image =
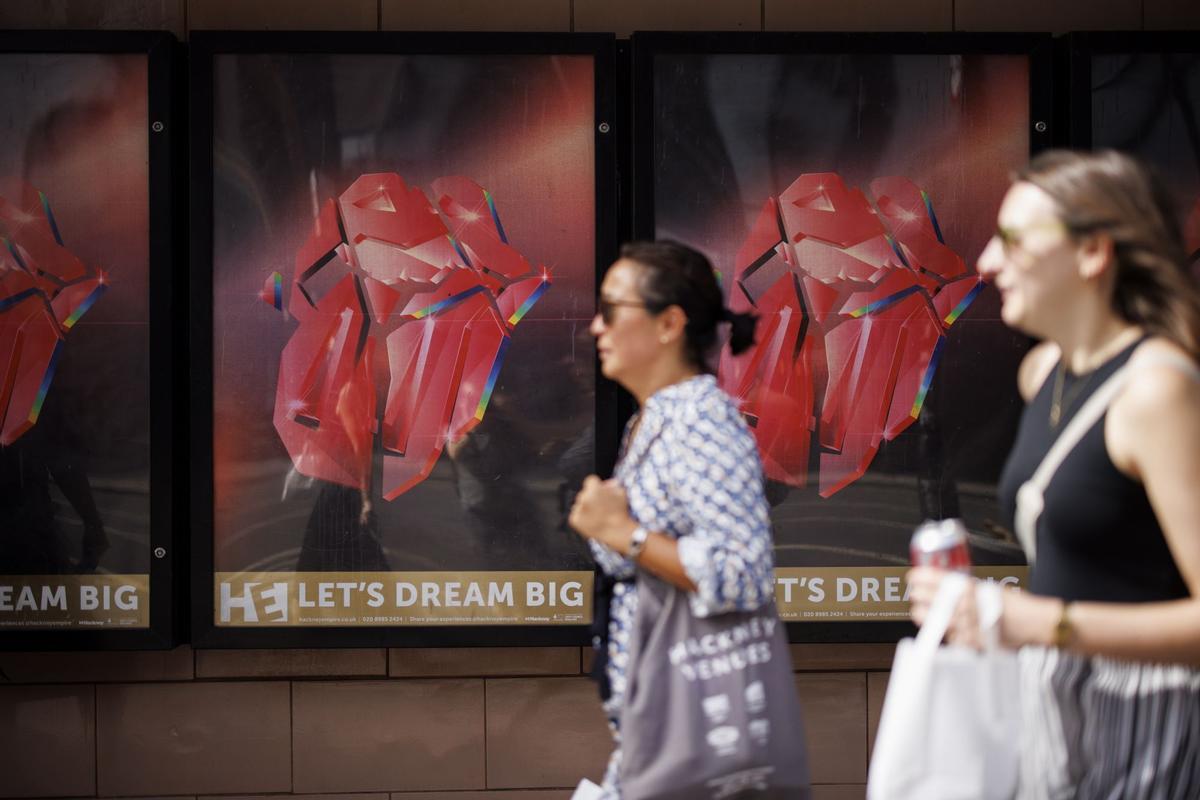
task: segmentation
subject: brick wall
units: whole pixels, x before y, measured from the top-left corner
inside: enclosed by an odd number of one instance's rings
[[[249,797],[272,794],[352,796],[370,800],[566,799],[579,776],[599,777],[611,745],[592,682],[582,676],[590,652],[573,647],[521,648],[194,651],[182,646],[170,652],[0,653],[0,797]],[[816,800],[863,798],[868,755],[892,654],[891,645],[813,645],[792,645],[797,684],[806,711]]]
[[[587,653],[576,648],[396,649],[197,651],[182,647],[170,652],[134,653],[0,654],[0,797],[251,797],[286,794],[371,800],[560,800],[581,775],[598,776],[611,745],[592,686],[583,675]],[[1200,3],[1192,0],[718,0],[157,0],[0,0],[0,28],[165,29],[184,39],[190,29],[610,31],[622,36],[634,30],[1066,31],[1200,28]],[[807,719],[816,800],[863,800],[869,751],[893,650],[883,645],[796,645],[791,648]]]

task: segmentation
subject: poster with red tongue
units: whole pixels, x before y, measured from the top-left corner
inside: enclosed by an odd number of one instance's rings
[[[1014,169],[1026,163],[1035,144],[1050,141],[1030,87],[1047,78],[1044,56],[1033,57],[1047,42],[950,37],[775,35],[728,37],[638,34],[634,41],[637,100],[648,124],[636,160],[653,178],[639,185],[639,236],[677,239],[708,254],[719,274],[730,309],[758,316],[755,346],[736,357],[725,347],[712,362],[721,386],[736,400],[757,441],[772,506],[778,603],[782,617],[796,623],[836,623],[792,636],[874,639],[895,634],[856,623],[907,621],[904,582],[911,533],[926,518],[962,517],[979,574],[1010,583],[1021,583],[1027,568],[997,503],[997,482],[1019,419],[1016,367],[1030,343],[999,321],[997,294],[977,274],[973,263],[993,234],[996,212]]]
[[[417,641],[429,627],[471,643],[496,627],[547,628],[578,639],[591,616],[592,564],[583,542],[564,527],[570,498],[584,476],[597,470],[595,355],[588,329],[596,293],[598,205],[597,142],[601,36],[557,49],[554,38],[529,37],[513,52],[496,36],[478,50],[457,38],[363,37],[360,47],[311,47],[290,36],[225,37],[215,34],[192,40],[211,88],[211,197],[204,200],[211,224],[211,318],[203,360],[211,369],[211,541],[203,545],[212,565],[198,599],[213,641],[246,641],[264,631],[301,636],[309,628],[396,629],[397,641]]]
[[[172,324],[169,299],[172,274],[171,119],[170,110],[172,36],[167,33],[0,32],[0,284],[0,646],[31,649],[65,646],[87,648],[163,646],[171,640],[172,595],[169,589],[173,541],[171,455]]]

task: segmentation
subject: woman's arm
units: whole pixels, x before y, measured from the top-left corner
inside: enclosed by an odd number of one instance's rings
[[[1176,564],[1192,597],[1175,601],[1139,604],[1072,602],[1066,610],[1066,625],[1061,625],[1064,607],[1062,600],[1017,592],[1006,593],[1001,628],[1002,639],[1010,646],[1059,644],[1075,652],[1149,662],[1170,662],[1200,665],[1200,494],[1195,488],[1200,479],[1200,383],[1174,367],[1145,367],[1111,407],[1105,427],[1106,445],[1116,468],[1143,483]],[[919,569],[910,572],[909,587],[915,620],[921,622],[941,577],[937,570]],[[973,612],[968,601],[961,610],[951,639],[972,642]],[[1129,559],[1137,559],[1136,541],[1130,540]]]
[[[586,478],[572,508],[568,521],[571,527],[590,540],[605,547],[611,553],[627,560],[632,547],[633,533],[638,524],[629,514],[626,493],[615,479],[604,481],[593,475]],[[662,533],[653,531],[648,533],[644,547],[636,560],[637,564],[684,591],[695,592],[697,588],[685,571],[679,555],[677,541]],[[622,570],[605,566],[607,572],[614,574]]]
[[[762,470],[755,441],[731,404],[712,401],[677,420],[671,438],[670,459],[660,466],[670,479],[672,494],[691,523],[691,532],[678,540],[678,554],[684,570],[697,589],[689,598],[695,616],[706,616],[727,611],[757,609],[774,596],[773,555],[768,506],[763,493]]]

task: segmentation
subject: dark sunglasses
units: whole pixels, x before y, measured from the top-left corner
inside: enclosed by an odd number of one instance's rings
[[[598,298],[597,303],[598,312],[604,324],[607,326],[612,324],[616,308],[619,307],[627,307],[649,309],[648,305],[644,303],[632,301],[619,301],[607,300],[603,298]]]

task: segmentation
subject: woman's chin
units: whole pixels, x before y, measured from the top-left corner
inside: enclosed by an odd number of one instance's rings
[[[1000,317],[1004,324],[1010,328],[1027,333],[1025,316],[1016,301],[1012,299],[1008,299],[1003,304],[1000,311]]]

